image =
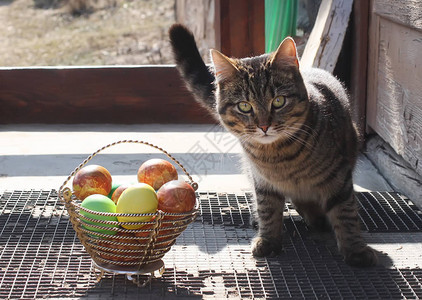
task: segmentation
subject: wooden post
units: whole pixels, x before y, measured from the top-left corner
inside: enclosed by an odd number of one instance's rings
[[[352,62],[351,65],[350,92],[353,99],[352,106],[353,104],[354,119],[362,134],[365,132],[366,122],[365,115],[366,117],[367,70],[368,64],[367,60],[368,48],[368,37],[369,15],[369,1],[354,1],[352,17],[353,22],[352,26],[353,44],[351,54],[351,58]]]
[[[265,49],[265,1],[261,0],[200,0],[196,1],[180,0],[176,0],[176,21],[184,24],[192,30],[195,36],[199,50],[204,59],[208,62],[208,52],[210,48],[218,49],[226,55],[240,58],[264,53]]]
[[[225,55],[238,58],[263,54],[265,51],[265,1],[257,0],[215,0],[215,10],[216,48],[221,50]]]
[[[341,50],[346,32],[349,19],[352,8],[353,0],[322,0],[314,27],[311,33],[300,62],[301,66],[306,67],[317,67],[332,72],[336,66],[337,60]]]
[[[211,48],[220,49],[220,46],[216,46],[216,40],[215,36],[216,32],[215,23],[215,15],[216,11],[215,4],[215,0],[197,0],[193,1],[189,0],[176,0],[175,5],[176,22],[181,23],[188,27],[193,33],[200,53],[207,64],[209,61],[209,51]]]

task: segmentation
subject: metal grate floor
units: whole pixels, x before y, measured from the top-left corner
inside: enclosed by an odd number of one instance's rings
[[[64,206],[59,202],[55,191],[15,191],[0,193],[0,299],[55,298],[82,298],[104,299],[111,298],[148,299],[185,297],[244,298],[304,298],[309,299],[370,298],[379,299],[398,298],[413,299],[422,297],[422,231],[422,212],[408,200],[395,193],[357,193],[361,207],[360,214],[366,240],[380,252],[382,265],[368,269],[351,268],[344,263],[338,253],[332,233],[318,234],[307,228],[290,204],[286,206],[285,223],[284,253],[277,257],[256,260],[251,256],[249,244],[255,233],[249,222],[250,194],[240,195],[208,192],[199,194],[201,214],[177,240],[171,251],[164,258],[166,269],[162,277],[153,280],[150,286],[139,288],[122,275],[106,275],[100,282],[96,282],[96,275],[91,269],[91,260],[75,236]]]

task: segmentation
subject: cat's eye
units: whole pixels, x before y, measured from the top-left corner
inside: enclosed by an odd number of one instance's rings
[[[252,108],[251,104],[250,104],[247,102],[241,102],[237,105],[239,109],[242,112],[247,113],[251,112]]]
[[[284,106],[286,102],[286,100],[284,96],[279,96],[275,98],[272,103],[272,106],[276,109],[280,108]]]

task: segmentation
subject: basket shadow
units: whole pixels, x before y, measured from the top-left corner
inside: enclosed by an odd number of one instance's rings
[[[152,278],[150,282],[143,287],[139,287],[125,276],[121,275],[105,274],[101,279],[84,292],[86,297],[98,297],[98,295],[110,296],[114,299],[122,297],[126,299],[128,296],[139,299],[145,299],[146,296],[149,299],[171,299],[183,297],[188,297],[191,299],[202,299],[201,291],[206,285],[201,283],[204,279],[184,271],[177,271],[173,269],[167,269],[161,278]],[[141,275],[132,277],[141,284],[149,280],[149,275]],[[191,284],[189,287],[189,282],[195,282],[194,289]]]

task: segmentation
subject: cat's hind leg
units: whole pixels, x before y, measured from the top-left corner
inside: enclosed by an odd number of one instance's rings
[[[331,226],[329,222],[325,212],[322,208],[320,204],[312,201],[303,201],[291,199],[294,205],[296,210],[302,217],[307,225],[311,228],[321,232],[326,232],[331,231]]]
[[[361,234],[359,221],[357,204],[353,194],[353,188],[351,187],[342,190],[328,200],[325,205],[327,216],[331,224],[335,234],[339,250],[344,256],[345,262],[352,266],[365,267],[373,266],[377,264],[378,260],[375,250],[366,244]]]

